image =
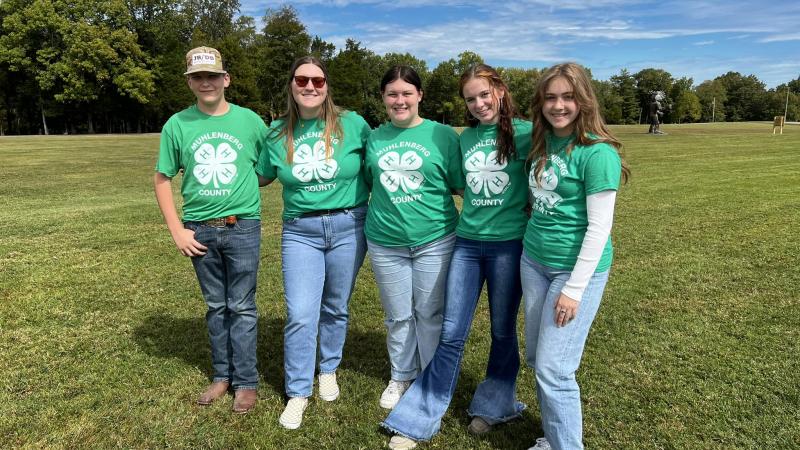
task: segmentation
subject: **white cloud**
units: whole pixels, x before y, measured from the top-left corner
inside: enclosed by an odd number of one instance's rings
[[[793,41],[800,40],[800,33],[794,33],[792,34],[783,34],[773,35],[760,39],[759,42],[766,43],[772,42],[776,42]]]

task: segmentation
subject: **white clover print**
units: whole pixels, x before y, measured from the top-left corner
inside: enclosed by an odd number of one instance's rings
[[[307,144],[303,144],[299,145],[294,153],[292,171],[293,175],[298,179],[304,182],[310,182],[312,178],[321,183],[334,177],[338,168],[338,163],[331,157],[326,159],[325,150],[325,143],[322,141],[317,141],[312,148]]]
[[[498,155],[496,151],[492,151],[487,155],[483,152],[477,151],[466,160],[464,165],[467,172],[466,177],[466,182],[474,194],[479,194],[482,190],[485,197],[489,198],[493,194],[497,195],[503,192],[507,187],[509,180],[509,175],[502,171],[507,165],[505,161],[501,163],[498,160]]]
[[[558,184],[558,179],[554,169],[552,166],[546,170],[542,171],[539,177],[540,182],[539,182],[538,186],[534,180],[533,172],[532,170],[528,181],[535,200],[541,202],[550,209],[554,208],[562,199],[562,197],[554,191]]]
[[[418,189],[424,180],[423,175],[417,169],[421,168],[423,160],[415,151],[411,150],[406,152],[401,156],[396,152],[389,152],[385,154],[379,159],[378,164],[383,171],[380,176],[380,180],[384,187],[390,192],[396,192],[400,187],[405,193]]]
[[[215,188],[219,188],[219,184],[229,184],[236,175],[237,169],[235,163],[237,156],[237,152],[227,143],[221,143],[216,148],[209,143],[203,143],[194,154],[194,159],[198,163],[193,170],[193,175],[201,184],[206,185],[212,181]]]

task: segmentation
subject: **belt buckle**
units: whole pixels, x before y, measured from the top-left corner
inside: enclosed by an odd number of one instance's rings
[[[224,217],[211,219],[204,222],[205,225],[219,228],[223,228],[230,225],[235,225],[237,222],[237,217],[234,215]]]
[[[208,226],[215,227],[222,227],[226,226],[226,218],[216,218],[208,220],[204,223]]]

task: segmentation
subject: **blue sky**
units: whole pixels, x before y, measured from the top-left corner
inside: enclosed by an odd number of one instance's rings
[[[731,71],[755,75],[770,88],[797,78],[800,74],[800,1],[715,0],[677,1],[598,0],[594,1],[562,0],[531,0],[470,2],[450,0],[411,0],[388,2],[368,0],[300,0],[291,2],[311,35],[317,35],[341,48],[349,37],[378,54],[408,52],[426,61],[429,68],[466,50],[478,53],[491,65],[507,67],[544,67],[567,60],[576,61],[590,68],[596,79],[607,79],[625,67],[633,73],[648,67],[667,69],[675,78],[692,77],[695,84]],[[267,8],[279,8],[284,2],[257,0],[241,0],[241,14],[255,17],[259,24]]]

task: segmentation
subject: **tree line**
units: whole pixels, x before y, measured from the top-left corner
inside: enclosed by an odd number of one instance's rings
[[[168,117],[194,101],[183,76],[186,50],[204,44],[220,49],[233,80],[226,98],[259,113],[268,123],[285,111],[287,71],[294,59],[311,53],[325,62],[331,75],[330,89],[336,104],[361,113],[373,127],[387,119],[379,94],[379,80],[386,69],[395,64],[412,65],[421,75],[425,92],[420,115],[455,126],[465,125],[465,107],[458,93],[458,77],[469,65],[483,61],[480,55],[466,51],[429,69],[426,62],[408,53],[379,55],[350,38],[341,50],[317,36],[312,37],[292,6],[266,10],[260,30],[253,17],[239,15],[239,0],[0,0],[0,134],[111,133],[158,132]],[[788,88],[789,102],[788,120],[800,120],[800,77],[769,90],[756,76],[729,72],[696,85],[691,77],[675,78],[667,71],[651,67],[632,74],[625,68],[608,80],[593,80],[605,119],[610,124],[645,123],[651,91],[664,91],[668,97],[664,123],[765,120],[783,114]],[[528,115],[534,87],[543,69],[499,68],[522,113]]]

